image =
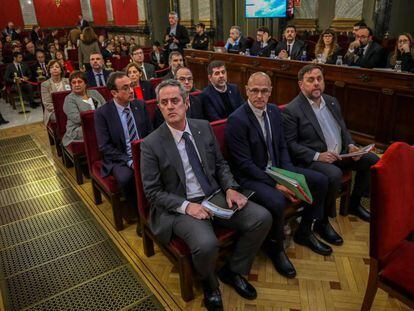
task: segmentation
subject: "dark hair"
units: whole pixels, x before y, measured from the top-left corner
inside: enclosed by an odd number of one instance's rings
[[[159,47],[160,46],[160,42],[159,41],[155,41],[154,43],[153,41],[153,45]]]
[[[213,71],[214,68],[225,67],[225,62],[224,62],[220,60],[215,60],[210,63],[209,64],[207,68],[207,71],[208,75],[212,75]]]
[[[195,25],[196,27],[199,26],[203,29],[205,29],[205,24],[201,22]]]
[[[61,50],[56,50],[55,53],[55,58],[57,53],[61,53],[62,57],[63,55],[63,60],[66,60],[66,57],[63,51]]]
[[[292,24],[288,24],[285,29],[285,30],[289,28],[293,28],[295,31],[296,33],[296,26]]]
[[[268,27],[261,27],[257,29],[257,32],[261,31],[261,32],[270,34],[270,31]]]
[[[107,87],[110,91],[113,90],[118,91],[118,90],[115,83],[117,79],[119,79],[127,76],[128,75],[124,72],[120,71],[115,71],[110,74],[106,83]]]
[[[132,54],[136,51],[140,49],[143,50],[143,48],[141,46],[137,45],[135,45],[131,50],[131,54]]]
[[[63,78],[65,74],[64,68],[63,67],[59,61],[57,60],[50,60],[48,64],[47,65],[47,71],[50,75],[50,69],[54,64],[58,64],[61,70],[61,75],[60,73],[61,78]]]
[[[356,23],[352,26],[355,27],[367,27],[367,25],[364,21],[360,21]]]
[[[314,64],[308,64],[300,69],[298,73],[298,79],[299,81],[303,81],[303,78],[305,74],[310,72],[314,70],[315,69],[319,69],[322,73],[323,75],[323,70],[321,66]]]
[[[142,75],[142,72],[143,74],[142,69],[136,62],[131,62],[126,66],[125,71],[125,72],[128,76],[128,73],[129,69],[133,67],[137,69]]]
[[[328,55],[328,57],[331,57],[335,50],[336,50],[340,47],[339,46],[337,43],[337,39],[336,34],[332,29],[328,28],[323,31],[319,37],[317,44],[315,46],[315,55],[322,54],[325,48],[325,44],[323,40],[323,38],[325,34],[329,34],[333,36],[332,45],[330,48]]]
[[[357,30],[366,29],[367,29],[369,33],[369,36],[373,36],[373,32],[371,28],[367,26],[362,26]]]
[[[17,58],[19,55],[23,56],[23,53],[21,52],[16,51],[18,52],[13,52],[13,58]]]
[[[76,70],[72,72],[69,77],[69,82],[71,83],[73,79],[78,78],[82,79],[85,82],[86,86],[88,82],[87,81],[87,77],[85,73],[81,71],[77,70]]]
[[[97,41],[97,36],[92,27],[85,27],[82,32],[83,37],[82,38],[82,42],[85,44],[89,45],[96,41]]]

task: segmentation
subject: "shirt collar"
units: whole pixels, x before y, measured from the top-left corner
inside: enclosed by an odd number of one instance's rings
[[[103,74],[103,70],[101,69],[100,71],[96,71],[93,69],[92,68],[94,75],[101,74]]]
[[[173,137],[173,138],[177,145],[178,144],[182,138],[184,132],[186,132],[190,134],[190,136],[192,136],[187,120],[186,121],[186,125],[184,131],[182,131],[175,129],[172,127],[166,122],[166,124],[168,127]]]
[[[249,99],[248,102],[247,100],[249,106],[255,115],[255,116],[259,118],[259,117],[262,118],[263,116],[263,115],[264,110],[267,114],[267,104],[263,110],[257,108],[253,106],[253,105],[250,101]]]
[[[312,107],[313,108],[322,110],[320,109],[323,109],[326,105],[326,104],[324,100],[323,96],[321,96],[321,102],[319,108],[318,105],[316,103],[307,97],[305,96],[309,103]]]
[[[220,93],[224,93],[227,92],[227,82],[225,85],[225,89],[223,91],[215,87],[215,86],[213,83],[212,85],[215,90]]]
[[[118,113],[123,113],[125,108],[130,108],[130,104],[129,102],[127,106],[125,106],[125,107],[117,103],[115,99],[113,99],[113,101],[118,111]]]

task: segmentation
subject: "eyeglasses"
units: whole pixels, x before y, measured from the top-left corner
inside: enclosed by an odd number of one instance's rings
[[[407,39],[402,39],[397,41],[399,42],[397,43],[407,43],[411,42]]]
[[[247,90],[255,95],[259,95],[260,92],[263,95],[267,95],[271,93],[271,89],[262,89],[252,88],[254,89],[249,89]]]
[[[178,80],[180,82],[191,82],[193,81],[193,77],[179,77]]]
[[[126,85],[122,86],[119,90],[118,88],[118,91],[128,91],[133,88],[132,84],[128,85]]]
[[[323,37],[325,38],[329,38],[334,36],[331,34],[324,34]]]

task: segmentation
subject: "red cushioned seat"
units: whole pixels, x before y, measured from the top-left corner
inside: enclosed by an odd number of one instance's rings
[[[111,175],[107,177],[103,178],[101,174],[101,170],[102,164],[100,161],[97,161],[93,163],[92,168],[92,173],[93,175],[105,189],[108,192],[117,193],[119,190],[117,182],[115,178]]]
[[[380,276],[383,281],[405,293],[408,296],[414,297],[414,242],[408,241],[404,241],[399,247],[391,256],[386,265]]]
[[[73,142],[66,146],[66,149],[70,152],[75,155],[81,155],[85,154],[85,147],[84,142]]]

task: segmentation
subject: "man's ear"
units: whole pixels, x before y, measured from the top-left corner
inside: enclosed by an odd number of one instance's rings
[[[114,96],[118,93],[114,90],[110,90],[111,94],[113,97],[114,98],[116,97]]]

